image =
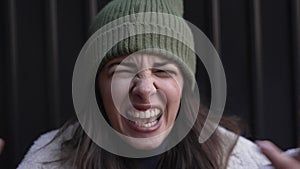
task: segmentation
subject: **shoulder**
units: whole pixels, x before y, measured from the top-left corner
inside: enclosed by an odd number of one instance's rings
[[[228,147],[230,145],[226,144],[227,141],[227,144],[231,140],[237,139],[237,141],[229,158],[227,169],[237,169],[241,168],[250,169],[258,169],[264,165],[266,165],[270,163],[265,156],[261,154],[259,148],[251,141],[241,136],[238,136],[231,132],[223,128],[219,128],[219,130],[222,136],[225,147],[227,146]]]
[[[18,169],[25,169],[29,168],[33,169],[44,168],[61,168],[60,163],[58,162],[53,162],[59,160],[61,156],[61,143],[65,140],[66,140],[72,137],[71,136],[75,127],[75,125],[71,125],[65,130],[61,136],[55,139],[54,138],[60,130],[54,130],[46,133],[42,135],[35,141],[26,154],[24,158],[20,164],[19,163]]]

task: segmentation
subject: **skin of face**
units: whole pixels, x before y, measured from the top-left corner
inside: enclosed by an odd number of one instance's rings
[[[98,76],[98,85],[101,97],[103,101],[104,108],[111,126],[122,135],[128,138],[124,140],[132,146],[139,149],[152,149],[159,146],[167,136],[174,124],[180,104],[184,82],[184,79],[181,71],[175,62],[173,62],[165,58],[149,54],[133,54],[126,57],[121,57],[115,58],[106,63],[99,73]],[[153,115],[148,118],[143,117],[148,113]]]

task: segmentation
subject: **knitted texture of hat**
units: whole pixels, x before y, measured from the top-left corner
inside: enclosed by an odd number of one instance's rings
[[[127,27],[127,29],[132,36],[122,40],[112,47],[105,56],[99,67],[100,70],[107,61],[115,57],[128,55],[143,50],[151,49],[149,53],[165,57],[174,61],[180,66],[187,77],[187,79],[193,79],[194,77],[196,60],[194,52],[194,44],[192,32],[182,17],[183,13],[183,4],[182,0],[113,0],[100,11],[95,18],[89,30],[91,35],[108,24],[114,21],[114,23],[107,28],[105,32],[114,32],[107,36],[103,36],[107,38],[101,38],[104,44],[111,39],[118,38],[118,35],[124,30],[118,30],[118,28]],[[149,29],[155,32],[150,33]],[[124,18],[127,17],[126,24]],[[141,34],[140,32],[145,32]]]

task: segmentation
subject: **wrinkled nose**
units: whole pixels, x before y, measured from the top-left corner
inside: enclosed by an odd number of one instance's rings
[[[136,75],[132,81],[132,89],[131,93],[134,98],[135,101],[138,101],[135,99],[139,99],[139,101],[148,102],[150,102],[150,99],[152,95],[156,93],[157,88],[156,87],[154,78],[150,75],[152,74],[147,71],[143,71],[145,72],[140,72],[140,73]]]

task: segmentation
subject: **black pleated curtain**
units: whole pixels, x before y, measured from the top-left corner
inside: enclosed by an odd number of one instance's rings
[[[196,1],[185,1],[185,18],[200,28],[211,40],[219,52],[225,70],[227,81],[227,100],[225,110],[225,115],[238,115],[241,119],[244,127],[248,126],[244,133],[249,139],[270,139],[284,149],[297,146],[300,134],[300,2],[296,0],[225,0],[200,0]],[[26,0],[2,0],[0,6],[0,135],[6,142],[6,146],[0,158],[0,168],[15,168],[22,158],[34,140],[41,134],[61,126],[66,120],[75,115],[72,103],[71,91],[73,67],[79,52],[87,38],[88,26],[95,14],[106,4],[109,0]],[[197,73],[197,80],[202,87],[201,91],[209,98],[210,92],[210,86],[204,70],[200,69]],[[202,62],[198,60],[198,67]]]

